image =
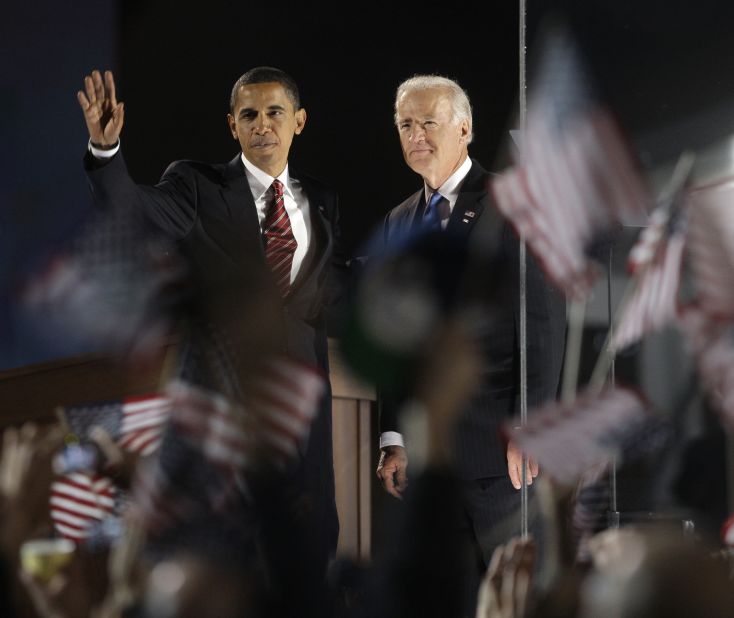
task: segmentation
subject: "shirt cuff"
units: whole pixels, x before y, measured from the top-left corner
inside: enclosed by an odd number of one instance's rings
[[[119,151],[120,147],[120,141],[118,140],[117,144],[111,149],[100,149],[93,146],[90,139],[88,146],[89,151],[95,158],[102,159],[108,159],[114,156]]]
[[[404,448],[404,441],[402,435],[398,432],[388,431],[384,432],[380,435],[379,444],[380,450],[389,446],[399,446]]]

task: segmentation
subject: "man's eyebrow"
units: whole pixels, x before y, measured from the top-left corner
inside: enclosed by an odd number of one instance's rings
[[[248,114],[254,113],[258,113],[258,110],[248,107],[244,107],[239,111],[238,115],[241,116]],[[267,107],[268,111],[285,111],[285,107],[278,104],[274,104]]]

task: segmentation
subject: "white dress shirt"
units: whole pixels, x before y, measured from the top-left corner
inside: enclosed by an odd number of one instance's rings
[[[297,243],[297,247],[293,257],[290,280],[292,285],[305,260],[312,234],[308,199],[298,180],[289,177],[287,163],[285,168],[281,174],[276,178],[284,184],[284,205],[290,221],[293,233]],[[261,232],[272,195],[269,190],[275,178],[255,166],[242,154],[241,158],[245,167],[247,179],[256,205]]]
[[[460,189],[466,176],[470,169],[472,164],[471,159],[467,156],[459,167],[436,191],[447,200],[449,204],[449,213],[453,212],[454,205],[458,199]],[[428,202],[434,190],[424,183],[425,202]],[[441,228],[445,229],[448,223],[448,217],[441,220]]]

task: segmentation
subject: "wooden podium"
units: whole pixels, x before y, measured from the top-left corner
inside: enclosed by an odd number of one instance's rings
[[[371,488],[375,475],[371,459],[377,448],[372,439],[372,414],[376,398],[375,389],[356,380],[344,363],[339,354],[337,341],[329,340],[330,371],[332,388],[332,400],[334,463],[337,508],[340,522],[338,553],[365,560],[370,557],[372,520]]]
[[[160,358],[144,371],[134,372],[103,356],[84,356],[53,361],[0,372],[0,428],[32,421],[43,423],[55,421],[55,407],[95,401],[111,400],[125,396],[154,392],[160,388],[158,382],[164,359]],[[375,394],[373,389],[366,387],[355,380],[339,356],[337,343],[331,339],[329,343],[333,400],[333,439],[336,498],[340,521],[339,553],[359,558],[368,558],[370,554],[371,532],[371,485],[374,473],[372,469],[372,456],[374,449],[371,438],[371,418]]]

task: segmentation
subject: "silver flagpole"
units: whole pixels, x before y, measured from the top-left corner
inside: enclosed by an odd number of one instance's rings
[[[520,241],[519,264],[520,356],[520,419],[522,427],[527,424],[527,326],[526,303],[526,244],[524,238]],[[527,107],[526,61],[526,17],[527,11],[526,0],[519,0],[519,111],[520,149],[522,146],[526,127]],[[528,497],[527,474],[527,457],[523,452],[521,479],[521,538],[528,538]]]
[[[608,528],[619,528],[620,524],[620,514],[617,503],[617,457],[613,456],[611,463],[610,490],[610,508],[607,519]],[[613,251],[613,246],[610,246],[608,268],[608,314],[609,326],[608,345],[612,346],[614,323],[613,317],[612,294]],[[609,382],[612,387],[615,387],[615,361],[616,355],[612,354],[609,371]]]

